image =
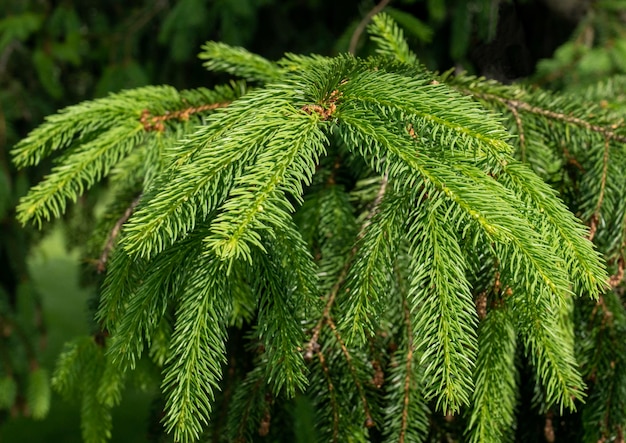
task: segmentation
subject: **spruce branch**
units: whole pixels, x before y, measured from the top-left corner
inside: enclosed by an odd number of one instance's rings
[[[420,355],[420,362],[424,367],[425,399],[437,398],[437,408],[446,413],[455,413],[464,405],[470,404],[470,397],[473,387],[471,373],[475,364],[477,346],[475,328],[477,321],[474,305],[465,273],[465,265],[457,240],[451,233],[440,229],[442,214],[429,202],[436,201],[436,193],[429,191],[429,200],[416,207],[416,214],[411,214],[409,233],[411,239],[411,272],[408,298],[412,314],[412,325],[415,339],[414,344]],[[446,266],[451,260],[456,260],[455,267]]]
[[[109,130],[96,139],[83,145],[80,150],[71,151],[63,157],[60,164],[54,167],[51,174],[43,181],[34,187],[30,191],[20,202],[17,209],[19,221],[24,224],[33,219],[38,225],[53,218],[59,218],[65,211],[68,199],[75,202],[84,192],[109,173],[113,166],[129,153],[142,139],[142,125],[127,122]]]
[[[138,260],[133,261],[123,250],[117,250],[112,262],[111,268],[105,279],[105,284],[97,317],[106,328],[113,332],[107,351],[113,362],[119,369],[128,370],[134,369],[143,352],[145,345],[150,346],[153,336],[167,312],[168,308],[178,295],[189,278],[193,278],[194,274],[203,270],[202,265],[196,258],[200,254],[202,230],[174,247],[170,247],[149,262]],[[114,273],[121,267],[125,269],[123,273]],[[161,297],[154,297],[154,293],[159,293]]]
[[[425,156],[418,155],[405,147],[414,145],[414,141],[403,140],[409,134],[397,134],[388,130],[380,118],[370,113],[354,110],[349,114],[346,109],[342,114],[343,128],[342,134],[349,146],[359,146],[365,156],[379,158],[385,155],[390,174],[402,181],[415,184],[415,176],[401,176],[408,173],[407,166],[416,172],[454,202],[470,219],[478,223],[488,236],[508,244],[515,244],[515,250],[526,256],[537,274],[556,295],[567,293],[569,289],[568,278],[560,267],[555,264],[560,260],[555,257],[556,262],[551,263],[541,258],[551,254],[547,247],[520,211],[518,201],[511,191],[494,180],[476,167],[465,164],[455,165],[451,168],[446,164]],[[376,130],[372,124],[380,123]]]
[[[403,321],[397,325],[397,350],[391,354],[386,370],[386,381],[384,434],[387,442],[415,442],[425,441],[428,433],[429,423],[428,415],[430,412],[421,391],[421,377],[422,369],[414,346],[415,340],[412,322],[412,316],[407,298],[407,286],[405,278],[409,265],[399,258],[396,263],[395,270],[398,287],[398,293],[393,302],[400,305],[392,318],[397,319],[397,315],[401,316]]]
[[[226,72],[239,77],[242,77],[249,81],[257,81],[263,83],[268,83],[274,81],[279,77],[281,73],[277,65],[258,55],[252,53],[240,47],[235,47],[219,42],[210,41],[203,45],[199,57],[202,60],[206,60],[203,64],[208,70],[220,72]]]
[[[208,272],[193,275],[187,283],[177,311],[176,322],[170,346],[171,354],[166,363],[163,376],[162,387],[166,397],[166,414],[164,421],[166,432],[173,432],[175,440],[183,442],[196,441],[210,418],[215,389],[219,389],[218,383],[221,378],[221,367],[225,360],[225,342],[226,338],[225,317],[229,305],[227,283],[224,270],[216,259],[202,260],[202,268]]]
[[[590,294],[596,294],[604,285],[606,278],[606,272],[598,252],[594,250],[591,242],[585,239],[586,234],[581,224],[557,198],[554,190],[533,173],[527,166],[515,161],[510,161],[503,166],[503,172],[498,179],[507,186],[515,190],[521,198],[528,202],[532,208],[544,217],[550,222],[550,228],[545,237],[555,240],[554,246],[562,249],[566,257],[565,261],[570,274],[584,277],[575,281],[581,283],[576,285],[575,290],[579,291],[583,290]]]
[[[341,87],[343,102],[338,109],[340,121],[344,111],[352,110],[356,105],[383,113],[401,115],[412,123],[413,130],[423,138],[435,140],[441,147],[445,146],[452,151],[458,149],[478,155],[498,155],[511,152],[511,148],[506,141],[509,136],[496,119],[479,106],[459,95],[445,84],[433,83],[429,77],[410,77],[392,73],[366,71],[352,77],[351,81]]]
[[[388,185],[388,178],[385,174],[374,203],[375,211],[368,213],[357,240],[354,263],[349,270],[346,286],[348,290],[341,302],[341,311],[345,313],[339,319],[340,329],[347,331],[348,342],[363,342],[366,336],[372,336],[375,329],[373,321],[380,316],[385,309],[385,296],[388,292],[389,276],[392,272],[392,266],[399,243],[403,241],[402,226],[406,216],[401,200],[388,192],[385,202],[383,198]]]
[[[475,388],[473,395],[472,409],[468,429],[470,442],[505,441],[508,433],[515,420],[515,397],[517,370],[515,365],[516,333],[511,317],[511,313],[504,307],[498,307],[490,310],[485,319],[480,325],[478,354],[476,367],[474,372]]]
[[[584,428],[584,440],[595,441],[614,435],[619,435],[626,419],[623,394],[626,389],[626,380],[623,369],[626,365],[624,344],[620,338],[624,333],[626,325],[626,312],[619,296],[613,291],[608,291],[594,303],[587,303],[579,307],[579,314],[582,321],[577,332],[581,365],[589,383],[589,393],[586,403],[592,407],[583,409],[581,417]]]
[[[254,287],[257,292],[263,294],[258,302],[257,333],[263,345],[264,350],[263,357],[267,380],[275,396],[284,391],[287,397],[294,397],[297,392],[302,392],[308,383],[303,357],[300,352],[303,336],[300,324],[301,320],[298,315],[296,296],[300,295],[291,290],[293,286],[288,284],[290,279],[283,268],[283,264],[269,257],[264,260],[259,268],[260,274],[264,276]]]
[[[98,394],[103,380],[102,376],[105,366],[105,357],[102,349],[91,336],[78,337],[73,342],[66,344],[64,351],[61,355],[52,379],[52,386],[65,397],[79,397],[81,404],[81,426],[83,441],[91,443],[102,443],[108,440],[111,436],[112,419],[110,406],[101,402]]]
[[[264,150],[256,157],[254,165],[233,181],[234,189],[219,210],[219,214],[211,224],[211,235],[205,239],[207,246],[224,259],[241,258],[250,259],[250,246],[262,247],[260,231],[276,229],[283,224],[279,220],[294,210],[286,195],[292,196],[296,201],[301,202],[303,186],[310,183],[319,157],[324,154],[326,138],[319,128],[316,119],[302,114],[285,116],[280,128],[267,143]]]
[[[119,371],[119,368],[111,362],[110,358],[107,358],[105,364],[100,383],[97,392],[97,399],[99,403],[105,406],[110,407],[116,406],[121,402],[123,389],[128,373],[123,371]]]
[[[309,238],[309,242],[315,249],[315,255],[319,278],[319,290],[326,295],[335,284],[338,275],[343,267],[353,245],[355,237],[358,233],[357,220],[355,216],[354,209],[350,201],[350,196],[341,185],[326,184],[324,188],[312,195],[306,203],[308,208],[303,207],[302,217],[307,217],[306,213],[313,214],[313,236]],[[332,171],[329,179],[332,179]]]
[[[281,112],[289,109],[289,89],[276,87],[276,89],[253,91],[230,105],[225,111],[212,114],[208,117],[205,125],[201,127],[172,153],[177,159],[144,195],[135,213],[128,223],[128,234],[123,245],[132,256],[142,256],[149,258],[188,233],[198,223],[206,219],[210,213],[222,205],[241,170],[252,162],[267,143],[277,144],[275,138],[283,121]],[[254,214],[258,214],[259,206],[250,208],[248,223],[254,221]],[[294,117],[293,129],[299,120]],[[242,253],[238,248],[231,251]],[[252,238],[258,235],[251,231]],[[270,183],[274,187],[279,183]],[[247,198],[252,197],[248,191]]]
[[[145,263],[142,261],[137,260],[133,262],[129,256],[120,248],[116,248],[109,263],[103,286],[103,293],[100,299],[99,308],[95,316],[100,325],[102,330],[109,330],[113,329],[114,325],[124,314],[126,302],[129,296],[135,292],[134,282],[138,280]]]
[[[393,20],[390,16],[384,13],[378,13],[372,18],[372,22],[368,27],[368,31],[373,42],[377,44],[376,52],[384,56],[390,57],[408,65],[415,66],[419,69],[417,56],[411,51],[404,37],[404,33]]]
[[[302,391],[317,409],[321,434],[332,441],[376,439],[375,425],[387,441],[419,441],[428,437],[428,400],[447,414],[468,408],[470,441],[503,441],[514,424],[517,340],[523,345],[547,407],[573,408],[586,391],[575,357],[573,293],[601,297],[595,308],[601,316],[582,316],[600,328],[578,333],[585,341],[580,355],[606,380],[625,364],[614,355],[626,316],[614,290],[624,276],[624,241],[623,165],[617,146],[625,140],[622,122],[603,104],[583,109],[577,100],[462,77],[440,79],[420,66],[393,20],[374,13],[389,3],[382,0],[354,34],[355,43],[366,24],[381,56],[369,58],[288,55],[274,63],[241,49],[210,42],[203,49],[207,67],[258,82],[260,88],[250,91],[242,84],[211,90],[176,91],[172,88],[141,88],[68,108],[50,119],[14,149],[15,163],[24,167],[64,149],[53,172],[21,202],[22,221],[58,218],[66,206],[107,175],[119,197],[100,237],[98,268],[107,271],[96,317],[104,333],[75,342],[63,355],[54,380],[58,390],[81,397],[86,439],[97,441],[110,435],[110,408],[119,402],[127,372],[146,373],[138,364],[145,350],[161,374],[166,429],[176,441],[190,442],[221,429],[210,421],[228,417],[227,438],[244,442],[256,433],[276,437],[283,409],[274,402]],[[616,273],[610,278],[584,227],[550,186],[514,156],[513,140],[500,118],[475,100],[504,112],[523,154],[542,173],[570,190],[580,185],[583,195],[573,204],[592,225],[591,233]],[[601,435],[621,433],[619,393],[626,392],[626,376],[598,389],[589,377],[590,395],[600,412],[583,420],[605,424]],[[222,377],[230,331],[249,330],[256,348],[229,353],[228,378]],[[557,171],[570,153],[580,167],[558,182]],[[214,417],[216,390],[226,383],[225,412]],[[253,366],[242,381],[231,360],[241,358]]]
[[[18,219],[23,223],[33,220],[39,224],[54,217],[58,218],[65,212],[67,201],[75,201],[87,190],[111,172],[115,167],[137,150],[145,150],[144,144],[149,144],[150,138],[148,134],[152,129],[165,130],[164,122],[182,122],[199,112],[207,112],[221,106],[241,93],[242,86],[233,83],[231,87],[219,87],[214,90],[200,89],[180,92],[171,87],[148,87],[112,94],[108,97],[69,107],[50,117],[47,121],[13,148],[13,161],[19,167],[38,164],[41,160],[62,148],[67,148],[66,153],[56,160],[58,164],[46,178],[21,199],[18,209]]]
[[[570,324],[564,317],[570,315],[572,299],[566,301],[570,306],[559,306],[559,302],[552,300],[545,294],[539,295],[544,306],[542,308],[514,290],[508,301],[512,309],[518,311],[518,329],[523,323],[533,324],[532,328],[524,330],[524,343],[527,354],[533,364],[545,391],[547,405],[557,405],[561,411],[566,408],[572,410],[576,409],[575,402],[585,396],[584,390],[585,384],[577,368],[574,351],[574,343]],[[549,315],[555,311],[557,315]]]
[[[362,239],[372,219],[378,211],[385,194],[388,183],[388,178],[385,174],[382,178],[375,198],[361,226],[357,235],[357,241],[350,251],[349,255],[344,264],[334,284],[326,297],[326,302],[322,314],[313,329],[311,338],[305,348],[305,358],[310,361],[319,348],[318,340],[323,327],[331,318],[331,311],[336,299],[338,293],[344,284],[348,275],[353,260],[358,250],[358,241]]]
[[[521,118],[517,109],[512,106],[510,109],[514,117],[516,123],[517,129],[517,134],[519,139],[520,151],[520,155],[522,162],[526,162],[526,140],[523,123]]]

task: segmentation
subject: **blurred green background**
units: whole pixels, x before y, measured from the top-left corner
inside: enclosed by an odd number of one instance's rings
[[[28,267],[34,288],[41,296],[47,333],[45,349],[41,353],[41,364],[47,368],[52,368],[65,342],[76,336],[88,333],[90,320],[86,302],[91,295],[92,289],[79,287],[79,251],[68,252],[66,248],[66,238],[63,230],[57,225],[34,249],[28,257]],[[45,419],[36,421],[28,417],[19,417],[4,421],[0,427],[0,441],[8,443],[31,442],[52,442],[77,443],[81,442],[80,425],[80,409],[78,403],[69,403],[53,393],[51,410]],[[146,441],[146,432],[147,418],[151,397],[150,393],[131,390],[124,397],[122,404],[115,410],[113,441],[140,442]]]

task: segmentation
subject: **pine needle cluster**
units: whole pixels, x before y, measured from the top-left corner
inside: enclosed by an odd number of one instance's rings
[[[115,200],[95,233],[94,267],[105,275],[96,313],[97,333],[70,343],[60,359],[52,382],[58,391],[81,400],[84,441],[106,441],[111,431],[111,408],[119,403],[129,373],[143,372],[158,381],[163,398],[162,425],[174,441],[254,441],[267,435],[278,441],[293,441],[293,405],[311,404],[317,441],[432,441],[451,434],[472,442],[502,442],[515,436],[521,367],[531,367],[536,411],[549,417],[581,410],[586,442],[621,434],[624,423],[624,353],[618,339],[626,320],[618,293],[624,269],[624,146],[626,130],[619,118],[623,103],[609,104],[610,93],[625,82],[618,78],[576,98],[503,85],[476,78],[429,72],[410,50],[400,30],[389,17],[379,13],[368,28],[379,53],[369,58],[287,55],[276,63],[223,43],[207,42],[200,56],[208,67],[246,80],[210,90],[177,91],[169,87],[146,87],[73,106],[51,117],[12,150],[17,167],[31,166],[59,151],[53,171],[24,197],[19,206],[20,222],[40,224],[64,214],[68,204],[107,177]]]

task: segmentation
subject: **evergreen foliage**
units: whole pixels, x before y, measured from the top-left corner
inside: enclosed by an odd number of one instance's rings
[[[618,338],[626,320],[618,293],[624,266],[623,148],[626,136],[618,103],[608,103],[624,79],[610,80],[580,98],[505,85],[469,76],[432,73],[420,64],[390,16],[379,14],[368,28],[379,54],[367,58],[288,55],[274,63],[239,48],[211,42],[202,47],[206,67],[247,80],[216,88],[178,91],[170,87],[143,87],[70,107],[49,118],[13,148],[13,160],[20,168],[37,164],[61,150],[52,171],[19,202],[19,221],[39,225],[66,212],[67,205],[106,177],[115,196],[94,242],[96,270],[106,273],[98,302],[96,333],[71,342],[60,359],[52,383],[59,392],[81,400],[84,441],[106,441],[111,432],[111,408],[119,402],[128,376],[134,371],[156,378],[163,396],[163,429],[176,441],[247,441],[266,436],[282,442],[294,437],[288,408],[299,400],[314,405],[317,441],[430,441],[447,434],[477,442],[502,442],[514,438],[521,365],[531,367],[536,409],[547,417],[579,414],[585,442],[619,436],[624,424],[624,354]]]

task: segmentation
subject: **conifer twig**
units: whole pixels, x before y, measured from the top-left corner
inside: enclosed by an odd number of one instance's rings
[[[214,443],[218,443],[223,433],[221,428],[222,428],[226,418],[233,393],[233,381],[236,375],[236,360],[232,354],[229,359],[227,375],[225,379],[226,384],[224,391],[219,415],[219,419],[215,421],[216,425],[215,433],[213,434],[212,441]]]
[[[319,347],[318,340],[323,326],[330,318],[330,311],[334,303],[336,296],[348,273],[349,268],[354,255],[351,250],[351,254],[346,261],[346,263],[338,277],[337,281],[330,291],[327,302],[321,317],[313,330],[313,334],[306,347],[305,359],[311,360],[314,352],[318,351]]]
[[[141,194],[135,198],[127,208],[122,216],[118,219],[107,237],[106,243],[100,256],[96,263],[96,269],[99,274],[105,271],[107,262],[116,240],[120,233],[123,225],[129,219],[140,200]]]
[[[577,168],[577,169],[583,173],[585,173],[585,169],[583,167],[579,162],[569,151],[566,146],[562,146],[563,153],[568,164],[570,164]]]
[[[363,405],[364,411],[366,417],[365,426],[369,428],[375,426],[375,424],[372,418],[367,399],[361,383],[357,376],[355,367],[352,363],[352,358],[342,338],[341,337],[333,320],[329,316],[327,323],[341,347],[342,352],[350,369],[351,374]]]
[[[245,407],[245,411],[239,426],[237,434],[236,442],[245,442],[245,427],[248,423],[248,418],[250,414],[252,407],[253,399],[256,397],[253,395],[249,395]],[[255,384],[253,388],[253,392],[256,392],[261,386],[264,378],[259,378]]]
[[[553,415],[552,411],[548,411],[545,417],[544,433],[545,441],[549,443],[554,443],[555,439],[555,432],[552,419]]]
[[[403,298],[402,305],[405,323],[407,327],[407,349],[404,388],[403,407],[402,411],[400,432],[398,442],[403,443],[405,442],[405,437],[408,424],[408,416],[410,396],[410,389],[411,373],[413,358],[413,337],[410,319],[410,313],[406,298]]]
[[[328,385],[328,390],[330,397],[332,413],[333,413],[333,437],[332,442],[338,442],[339,421],[338,404],[337,406],[336,394],[334,386],[330,377],[330,373],[323,353],[320,349],[317,354]]]
[[[218,102],[192,107],[185,108],[177,111],[170,112],[168,111],[161,115],[152,115],[149,110],[144,109],[141,114],[140,119],[145,131],[149,132],[152,131],[163,132],[165,129],[163,122],[170,120],[188,121],[191,115],[228,106],[231,102]]]
[[[501,103],[511,110],[522,111],[528,112],[532,114],[539,115],[578,126],[590,131],[602,134],[608,139],[611,139],[622,143],[626,143],[626,136],[618,134],[613,130],[618,129],[619,125],[614,125],[607,127],[593,124],[581,118],[553,111],[536,106],[520,100],[510,99],[493,94],[474,91],[470,90],[465,91],[478,98],[488,101],[496,101]]]
[[[526,162],[526,151],[525,136],[522,121],[516,108],[510,107],[511,112],[513,115],[516,122],[516,125],[518,129],[518,133],[520,146],[520,150],[521,158],[522,162]]]
[[[367,25],[375,15],[382,11],[390,2],[392,0],[381,0],[377,5],[373,7],[359,23],[356,28],[351,38],[349,46],[348,52],[353,55],[356,53],[356,47],[358,43],[360,37]]]
[[[358,250],[358,241],[362,239],[365,234],[366,228],[370,225],[372,217],[376,214],[386,191],[388,180],[386,173],[382,178],[380,187],[368,213],[359,231],[355,244],[351,250],[350,254],[329,294],[323,313],[313,330],[313,334],[306,347],[305,359],[311,360],[314,351],[319,349],[318,339],[323,326],[330,318],[330,313],[331,309],[334,304],[336,297],[348,274],[352,261]]]

